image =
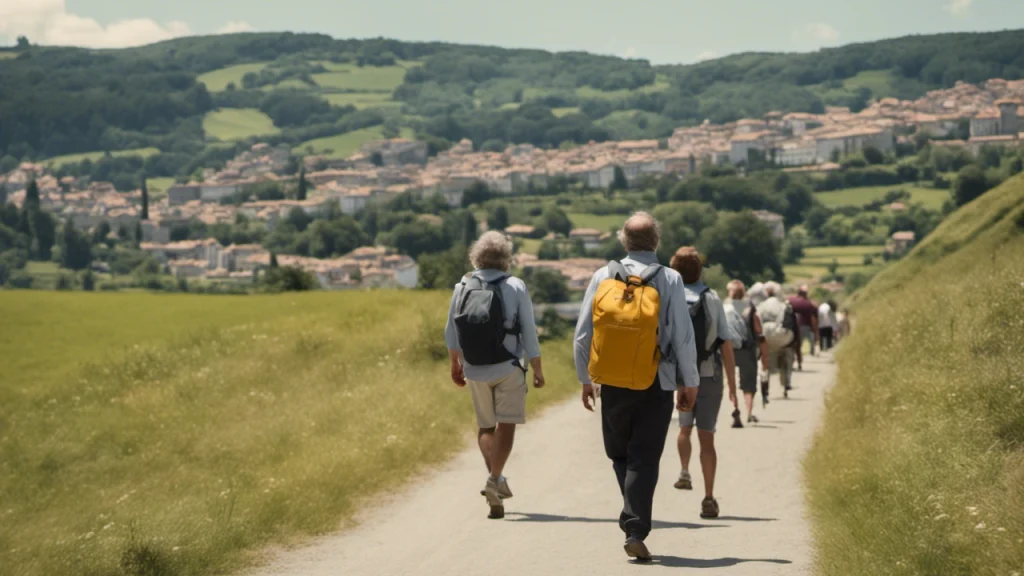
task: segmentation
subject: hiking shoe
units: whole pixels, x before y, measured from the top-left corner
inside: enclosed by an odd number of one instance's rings
[[[743,424],[741,420],[741,412],[737,409],[732,413],[733,421],[732,428],[744,428]]]
[[[759,423],[759,419],[755,416],[752,414],[748,416],[747,422],[750,423],[755,424]]]
[[[769,398],[767,394],[762,395],[762,408],[765,409],[770,402]]]
[[[718,518],[719,514],[719,506],[717,502],[714,498],[708,497],[702,501],[702,510],[700,516],[702,518],[709,519]]]
[[[504,517],[504,507],[500,495],[498,481],[488,478],[483,492],[486,500],[490,508],[488,518],[493,519],[500,519]]]
[[[628,557],[632,558],[639,562],[649,562],[652,558],[650,553],[643,541],[635,537],[629,537],[625,542],[624,549]]]
[[[498,481],[498,494],[501,499],[508,499],[514,497],[508,485],[507,480],[504,476],[501,476]],[[479,495],[486,496],[485,490],[481,490]]]
[[[693,489],[691,476],[688,471],[682,471],[677,481],[675,482],[674,487],[681,490],[691,490]]]

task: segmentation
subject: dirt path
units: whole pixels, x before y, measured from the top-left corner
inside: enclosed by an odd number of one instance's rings
[[[646,568],[628,562],[621,547],[623,537],[615,523],[622,504],[611,467],[603,453],[599,416],[585,412],[575,398],[522,428],[506,471],[516,498],[507,501],[505,521],[488,520],[486,503],[478,493],[487,475],[475,447],[387,503],[363,514],[358,528],[323,538],[308,546],[275,554],[266,566],[252,573],[261,576],[393,575],[410,574],[425,576],[459,574],[516,575],[631,574]],[[702,488],[696,450],[691,468],[695,475],[695,492],[681,492],[671,488],[679,470],[673,425],[662,462],[661,479],[655,501],[655,529],[647,541],[658,566],[700,568],[702,574],[810,574],[810,533],[804,515],[800,462],[819,420],[823,395],[833,378],[834,366],[827,356],[805,359],[805,372],[795,374],[791,400],[782,400],[776,383],[768,410],[755,410],[763,418],[759,428],[730,429],[729,409],[724,402],[718,433],[719,472],[716,490],[723,517],[712,521],[698,518]]]

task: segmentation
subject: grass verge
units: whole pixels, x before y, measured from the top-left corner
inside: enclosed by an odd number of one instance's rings
[[[1024,180],[1019,177],[957,211],[901,262],[886,269],[855,299],[858,322],[853,336],[840,348],[838,382],[828,397],[824,424],[805,462],[815,537],[817,573],[834,575],[885,574],[928,575],[1009,575],[1024,568],[1024,354],[1024,318],[1020,314],[1024,290]]]
[[[441,336],[448,295],[439,293],[395,291],[240,297],[133,294],[11,292],[0,298],[0,355],[6,363],[0,382],[0,551],[2,571],[18,575],[80,574],[197,575],[229,572],[252,560],[251,552],[266,544],[286,544],[333,530],[368,496],[396,487],[408,477],[464,448],[473,422],[469,396],[449,383]],[[549,389],[528,395],[530,410],[576,391],[568,343],[545,344]]]

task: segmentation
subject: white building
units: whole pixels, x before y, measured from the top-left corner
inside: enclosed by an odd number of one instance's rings
[[[783,143],[780,147],[776,149],[776,163],[785,167],[809,165],[817,162],[817,148],[814,140],[796,140]]]
[[[867,146],[873,146],[884,152],[894,150],[894,140],[891,130],[886,128],[880,128],[864,127],[823,134],[817,137],[816,143],[818,160],[824,162],[830,161],[836,152],[841,156],[853,154],[862,150]]]
[[[736,164],[746,163],[752,150],[764,153],[766,149],[766,142],[769,132],[759,131],[734,135],[730,142],[730,148],[729,159],[731,163]]]

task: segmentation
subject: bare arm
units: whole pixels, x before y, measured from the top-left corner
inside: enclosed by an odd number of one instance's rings
[[[762,371],[768,372],[768,348],[763,333],[763,329],[761,321],[758,315],[754,314],[753,317],[753,321],[754,335],[760,350]]]
[[[729,392],[729,397],[733,404],[737,404],[736,387],[736,383],[735,360],[733,347],[731,341],[725,340],[721,347],[723,366],[726,376]]]

